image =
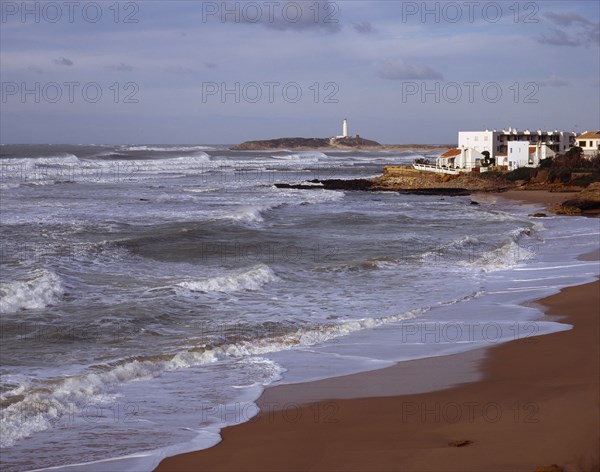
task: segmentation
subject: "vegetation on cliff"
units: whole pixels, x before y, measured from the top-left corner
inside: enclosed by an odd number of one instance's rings
[[[378,147],[382,145],[377,142],[372,140],[365,139],[359,136],[349,137],[331,139],[329,138],[303,138],[299,137],[291,138],[281,138],[268,140],[250,141],[245,142],[232,147],[231,150],[262,150],[285,149],[324,149],[322,148],[332,149],[350,147],[350,148],[369,147]]]

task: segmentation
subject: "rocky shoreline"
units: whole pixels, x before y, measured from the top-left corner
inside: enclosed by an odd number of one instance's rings
[[[437,188],[433,187],[427,188],[405,188],[387,187],[379,186],[371,180],[363,179],[353,179],[349,180],[337,179],[320,180],[314,179],[305,184],[298,184],[278,183],[274,184],[276,188],[298,189],[311,190],[320,189],[331,190],[370,191],[374,192],[379,191],[386,191],[404,194],[433,195],[460,196],[469,195],[473,192],[465,188],[447,188],[441,187]]]
[[[553,205],[548,209],[557,214],[593,216],[600,216],[600,182],[593,183],[586,187],[581,187],[552,183],[541,184],[537,182],[533,184],[522,181],[511,181],[501,176],[472,173],[465,173],[457,175],[439,174],[420,171],[406,167],[386,167],[382,176],[371,179],[355,179],[345,180],[341,179],[313,180],[301,184],[275,183],[276,188],[283,188],[313,190],[324,190],[366,191],[373,192],[384,191],[405,194],[450,196],[465,196],[477,193],[500,193],[510,190],[522,192],[543,190],[558,194],[565,193],[565,201]],[[573,191],[578,193],[573,197]]]

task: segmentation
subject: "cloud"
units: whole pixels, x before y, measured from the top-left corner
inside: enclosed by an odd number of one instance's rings
[[[540,35],[536,38],[539,43],[557,46],[577,47],[582,46],[598,46],[600,43],[600,23],[595,23],[576,13],[562,13],[548,12],[543,15],[552,22],[562,28],[555,27],[550,29],[548,33]]]
[[[387,60],[381,67],[378,72],[378,76],[385,79],[393,80],[416,79],[422,79],[426,80],[433,79],[443,79],[443,75],[428,66],[421,64],[411,65],[402,60]]]
[[[352,24],[354,30],[360,34],[371,34],[375,32],[375,30],[372,25],[369,21],[363,21],[361,22]]]
[[[211,69],[217,68],[219,66],[216,63],[212,62],[205,62],[204,64],[206,68]]]
[[[549,86],[547,87],[562,87],[571,85],[571,83],[565,79],[562,78],[557,76],[558,75],[553,74],[547,79],[541,81],[540,80],[539,85],[543,87]]]
[[[578,14],[574,13],[563,13],[547,12],[543,15],[553,22],[561,26],[569,26],[574,23],[580,23],[588,25],[593,25],[594,23],[590,21]]]
[[[554,28],[550,30],[550,34],[544,34],[538,37],[537,39],[541,44],[545,44],[557,46],[567,46],[574,47],[582,45],[581,39],[572,36],[566,33],[565,31]]]
[[[42,68],[34,66],[29,66],[31,67],[27,67],[27,71],[32,72],[38,74],[43,74],[44,72]]]
[[[75,63],[71,60],[67,58],[61,56],[61,57],[52,60],[52,62],[58,65],[65,66],[73,66],[74,64]]]
[[[269,5],[258,2],[245,3],[241,2],[219,2],[210,7],[209,13],[203,12],[204,18],[208,21],[236,24],[259,24],[267,28],[281,31],[288,30],[295,31],[318,30],[330,33],[336,33],[342,30],[339,22],[340,8],[337,3],[326,0],[318,0],[310,2],[273,2]]]

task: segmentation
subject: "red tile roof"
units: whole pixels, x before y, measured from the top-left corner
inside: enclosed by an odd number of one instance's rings
[[[588,132],[583,134],[584,135],[577,136],[576,140],[577,139],[600,139],[600,131],[592,131]]]
[[[453,157],[461,154],[461,150],[459,149],[452,149],[448,151],[440,156],[441,157],[445,158],[449,157]]]

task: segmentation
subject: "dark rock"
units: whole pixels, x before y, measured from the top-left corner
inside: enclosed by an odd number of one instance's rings
[[[600,201],[583,199],[579,198],[575,198],[577,199],[568,200],[562,203],[562,206],[566,208],[578,209],[582,212],[591,211],[595,211],[600,210]]]
[[[298,184],[277,183],[273,185],[278,188],[304,189],[311,190],[317,189],[336,190],[370,190],[372,186],[372,181],[365,179],[357,179],[345,180],[341,179],[319,180],[315,179],[315,180],[308,181],[312,184],[319,184],[321,185]]]
[[[540,218],[544,218],[547,217],[547,214],[543,213],[532,213],[534,214],[529,214],[530,217]]]
[[[480,205],[478,202],[474,201],[470,201],[470,205]]]
[[[300,184],[274,183],[275,187],[280,188],[314,190],[324,189],[329,190],[344,190],[367,191],[379,191],[396,192],[402,194],[427,195],[462,196],[470,195],[472,191],[462,188],[426,188],[404,189],[390,188],[374,186],[373,181],[366,179],[348,179],[350,180],[337,179],[321,180],[315,179],[308,182],[310,183]],[[309,185],[311,184],[321,184],[319,185]]]
[[[276,188],[293,189],[315,190],[323,189],[325,187],[321,185],[296,184],[280,183],[275,183],[274,185]]]
[[[472,442],[474,441],[466,440],[457,440],[449,443],[448,445],[454,447],[464,447],[474,443]]]
[[[370,180],[364,179],[353,179],[349,180],[337,179],[331,179],[327,180],[320,181],[323,185],[325,189],[332,190],[370,190],[373,184]]]

